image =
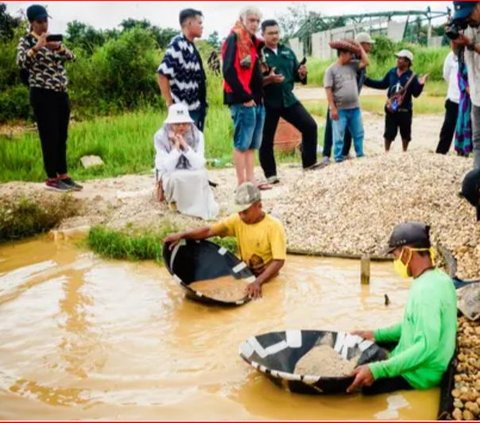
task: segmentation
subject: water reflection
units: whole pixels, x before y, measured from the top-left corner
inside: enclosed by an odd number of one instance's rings
[[[2,419],[255,419],[431,419],[435,417],[438,400],[438,390],[399,393],[366,398],[359,395],[328,397],[292,394],[278,387],[243,362],[238,355],[239,343],[251,335],[288,328],[350,330],[357,328],[371,328],[396,322],[401,317],[409,286],[395,277],[388,263],[372,264],[372,277],[370,286],[360,286],[359,262],[291,256],[280,277],[265,286],[263,299],[237,308],[208,307],[185,299],[183,291],[165,270],[152,263],[127,263],[101,260],[92,254],[81,251],[66,241],[55,242],[40,239],[0,247],[0,398]],[[392,301],[388,308],[383,304],[386,292]]]

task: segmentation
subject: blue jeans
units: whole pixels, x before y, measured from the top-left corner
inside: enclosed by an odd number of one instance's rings
[[[342,109],[338,110],[338,120],[332,120],[332,126],[334,150],[334,157],[335,161],[341,161],[345,158],[342,153],[344,145],[344,140],[346,128],[349,130],[352,136],[354,145],[355,152],[357,157],[361,157],[364,155],[363,148],[364,131],[363,126],[360,108],[356,108],[352,109]]]
[[[234,125],[234,148],[240,151],[244,152],[250,149],[259,149],[262,141],[262,136],[265,118],[265,108],[263,105],[259,105],[252,107],[247,107],[242,104],[234,104],[229,106]]]

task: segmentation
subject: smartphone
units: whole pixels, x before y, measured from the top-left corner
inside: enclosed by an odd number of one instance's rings
[[[300,65],[305,65],[307,61],[306,57],[303,57],[303,58],[299,64]]]
[[[62,42],[63,40],[63,35],[61,34],[49,34],[51,35],[47,35],[46,40],[48,42]]]

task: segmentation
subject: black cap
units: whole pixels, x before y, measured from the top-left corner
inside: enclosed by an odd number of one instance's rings
[[[36,4],[29,6],[26,11],[27,17],[29,21],[30,22],[38,20],[42,20],[47,18],[50,17],[45,7],[37,4]]]
[[[429,234],[431,227],[420,222],[405,222],[395,226],[390,236],[386,253],[389,254],[393,252],[397,248],[404,246],[409,246],[415,248],[430,248],[431,246]]]
[[[477,217],[477,221],[480,221],[480,169],[473,169],[466,174],[463,180],[462,184],[462,188],[461,192],[463,196],[470,204],[476,208]]]

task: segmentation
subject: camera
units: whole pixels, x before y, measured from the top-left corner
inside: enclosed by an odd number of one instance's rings
[[[63,35],[61,34],[49,34],[51,35],[47,35],[46,40],[48,42],[62,42],[63,40]]]
[[[445,34],[450,40],[454,40],[458,38],[460,34],[460,32],[467,28],[468,25],[466,21],[453,21],[448,24],[445,29]]]

